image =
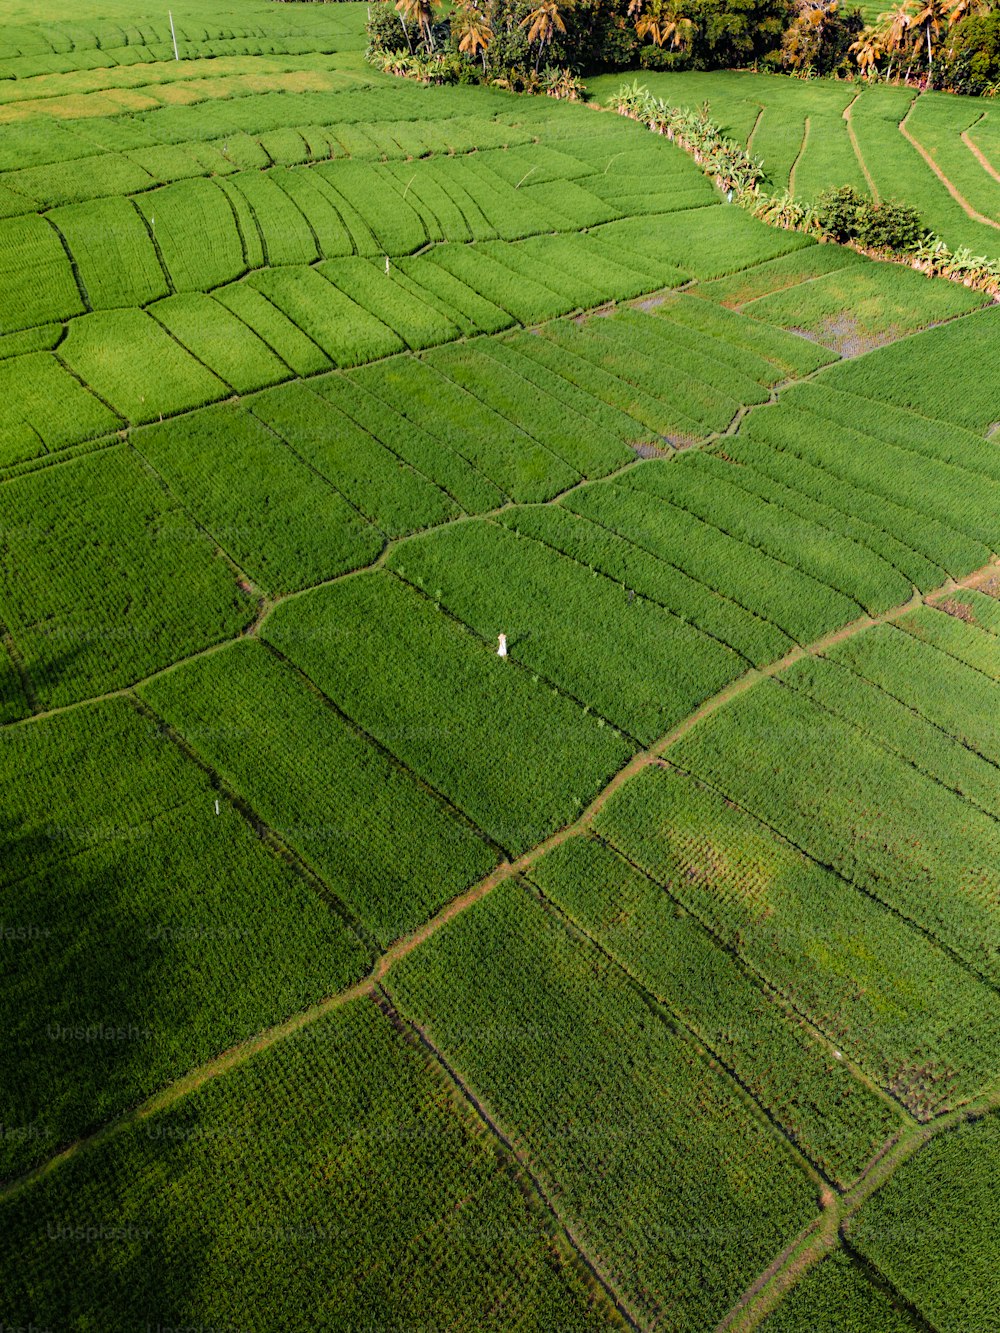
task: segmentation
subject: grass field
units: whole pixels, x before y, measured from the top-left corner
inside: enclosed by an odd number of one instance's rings
[[[21,0],[0,0],[0,837],[1,851],[0,1325],[4,1329],[596,1330],[995,1333],[1000,1082],[1000,392],[997,313],[979,293],[762,224],[724,201],[685,154],[635,123],[591,108],[478,87],[429,87],[376,75],[364,61],[364,6],[180,3],[169,20],[118,0],[88,0],[44,18]],[[649,79],[670,101],[704,101],[796,194],[877,174],[879,191],[927,194],[925,213],[954,245],[982,232],[898,131],[909,95],[726,74]],[[985,215],[993,186],[958,132],[957,99],[920,98],[905,125]],[[987,153],[989,111],[968,132]]]

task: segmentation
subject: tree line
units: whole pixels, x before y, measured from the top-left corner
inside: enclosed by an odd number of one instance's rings
[[[905,82],[994,97],[1000,90],[1000,11],[991,0],[902,0],[868,26],[859,7],[841,7],[840,0],[457,0],[441,6],[430,0],[375,0],[368,26],[371,58],[388,69],[457,82],[492,82],[518,90],[543,91],[566,97],[579,96],[581,75],[626,68],[673,69],[753,68],[808,78],[820,75]]]

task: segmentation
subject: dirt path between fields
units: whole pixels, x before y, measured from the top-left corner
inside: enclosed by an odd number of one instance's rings
[[[570,838],[584,835],[612,796],[643,769],[659,761],[674,744],[711,715],[762,680],[775,677],[808,655],[821,654],[826,648],[881,624],[890,623],[920,606],[959,588],[977,586],[1000,574],[1000,557],[994,557],[988,565],[922,596],[917,592],[906,602],[875,616],[863,616],[809,644],[799,645],[766,668],[752,668],[705,701],[648,748],[636,754],[622,769],[618,770],[577,818],[513,861],[502,860],[489,875],[450,901],[419,928],[396,941],[381,955],[369,976],[302,1012],[227,1049],[110,1122],[70,1144],[42,1164],[0,1186],[0,1200],[19,1192],[80,1153],[103,1144],[125,1129],[163,1111],[213,1079],[227,1073],[354,1000],[375,996],[377,987],[395,965],[504,882],[532,868],[536,862]]]
[[[901,1167],[941,1133],[1000,1108],[1000,1087],[994,1086],[961,1109],[939,1117],[929,1125],[907,1126],[887,1141],[866,1167],[850,1190],[842,1195],[825,1199],[822,1211],[767,1267],[748,1287],[727,1315],[717,1326],[716,1333],[752,1333],[773,1310],[807,1270],[834,1250],[841,1234],[868,1199]]]
[[[980,165],[993,179],[1000,183],[1000,174],[985,154],[972,140],[968,130],[961,132],[961,138],[966,147],[973,153]]]
[[[904,138],[915,148],[935,175],[970,218],[1000,231],[1000,223],[978,212],[965,198],[938,165],[931,154],[908,130],[906,124],[916,104],[915,100],[899,124],[899,129]]]
[[[955,592],[965,590],[975,591],[988,584],[994,579],[1000,578],[1000,555],[984,566],[959,580],[950,580],[944,585],[926,594],[922,600],[928,604],[933,605]]]
[[[874,201],[878,202],[879,194],[866,163],[854,130],[850,111],[862,93],[858,92],[844,110],[842,116],[847,126],[847,131],[854,153],[868,186]]]
[[[788,192],[793,198],[795,194],[795,178],[797,169],[807,148],[810,134],[810,118],[806,115],[804,125],[804,132],[797,155],[790,169],[789,176]]]
[[[746,151],[748,155],[752,155],[753,145],[754,139],[765,111],[764,105],[760,104],[758,112],[747,140]]]

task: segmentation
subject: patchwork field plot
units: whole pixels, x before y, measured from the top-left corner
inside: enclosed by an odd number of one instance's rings
[[[4,821],[18,833],[4,848],[4,896],[17,898],[19,915],[33,927],[1,942],[5,956],[3,1124],[26,1130],[3,1138],[3,1175],[10,1176],[128,1107],[214,1053],[342,986],[365,971],[368,951],[327,909],[311,884],[265,846],[227,798],[213,814],[218,790],[151,718],[118,699],[2,733],[0,753],[5,789],[12,793]],[[31,792],[45,800],[45,815],[16,801]],[[105,755],[115,753],[115,773],[101,772]]]
[[[813,1189],[790,1149],[767,1133],[762,1119],[743,1102],[736,1087],[705,1060],[596,948],[579,942],[516,885],[499,889],[401,967],[389,986],[396,1003],[471,1088],[504,1134],[521,1144],[583,1244],[596,1254],[643,1321],[671,1328],[706,1326],[724,1312],[764,1259],[778,1250],[782,1232],[792,1233],[811,1216]],[[488,955],[495,965],[472,981],[465,958]],[[623,1042],[629,1046],[627,1063],[618,1058]],[[603,1163],[599,1175],[590,1168],[595,1157]]]
[[[454,804],[505,849],[522,852],[569,820],[624,762],[635,747],[577,700],[528,670],[498,660],[493,645],[439,609],[431,598],[386,573],[353,578],[279,607],[265,624],[265,639],[304,670],[342,711]],[[439,681],[449,679],[460,704],[445,722],[439,716]]]
[[[794,1333],[807,1328],[876,1328],[889,1333],[915,1333],[924,1326],[869,1268],[841,1250],[809,1272],[775,1312],[759,1326],[768,1333]]]
[[[620,1327],[612,1306],[594,1296],[573,1263],[568,1243],[555,1240],[507,1167],[508,1161],[467,1110],[457,1105],[424,1053],[366,1001],[339,1012],[155,1119],[132,1125],[90,1159],[78,1158],[40,1188],[3,1204],[5,1299],[30,1306],[54,1322],[86,1316],[103,1321],[143,1317],[152,1293],[181,1318],[197,1318],[208,1298],[226,1320],[267,1319],[305,1330],[335,1312],[361,1326],[376,1319],[410,1327],[422,1320],[470,1325],[481,1317],[481,1293],[467,1278],[475,1271],[497,1296],[496,1326],[554,1326],[566,1320],[583,1330]],[[144,1218],[134,1237],[66,1245],[62,1231],[68,1215],[85,1218],[84,1230],[123,1205],[127,1216]],[[229,1220],[206,1246],[207,1231],[190,1232],[191,1210],[207,1219],[225,1213]],[[264,1264],[274,1275],[263,1296],[255,1278]],[[156,1256],[144,1242],[147,1228],[159,1237]],[[182,1202],[176,1211],[163,1205],[165,1182],[170,1195]],[[236,1272],[228,1272],[233,1254],[243,1256]],[[330,1177],[323,1189],[315,1187],[318,1173]]]
[[[676,1017],[822,1171],[839,1180],[853,1177],[894,1129],[896,1118],[891,1105],[857,1080],[792,1006],[784,1007],[771,982],[741,965],[697,916],[678,911],[675,899],[599,840],[573,839],[539,862],[530,875],[546,897]],[[755,1053],[766,1048],[774,1060],[762,1066]]]
[[[173,24],[121,0],[84,0],[43,20],[22,0],[2,0],[0,106],[0,954],[8,986],[0,1004],[0,1325],[9,1328],[229,1327],[433,1330],[844,1330],[992,1333],[998,1249],[991,1202],[1000,1053],[1000,472],[996,313],[979,294],[763,224],[726,201],[687,154],[628,119],[542,97],[386,78],[364,61],[364,6],[174,3]],[[760,75],[650,76],[675,102],[704,100],[797,196],[847,180],[908,196],[929,179],[928,220],[979,227],[898,128],[915,138],[983,214],[991,113],[962,122],[959,101]]]
[[[619,584],[537,542],[523,540],[515,530],[490,524],[465,524],[406,547],[388,565],[487,640],[507,627],[511,656],[625,731],[647,744],[742,671],[744,665],[735,654],[655,603],[625,597]],[[555,598],[562,611],[554,624],[550,607]],[[635,662],[644,663],[644,677],[636,678]]]
[[[494,858],[482,837],[357,731],[291,668],[258,645],[240,643],[161,678],[143,689],[143,697],[177,729],[193,749],[240,790],[281,840],[300,852],[356,921],[383,944],[420,922],[491,868]]]
[[[674,759],[770,824],[847,880],[937,937],[980,974],[994,982],[999,973],[996,938],[999,926],[993,904],[996,822],[913,768],[906,758],[882,749],[875,741],[777,683],[768,683],[733,705],[716,724],[678,746]],[[932,796],[941,814],[938,837],[915,848],[910,826],[922,804]],[[744,754],[739,770],[730,774],[731,753]]]
[[[385,539],[326,476],[319,474],[260,418],[241,407],[226,404],[136,433],[133,438],[136,450],[185,502],[197,522],[256,584],[269,593],[286,592],[368,564],[379,555]]]
[[[680,903],[722,946],[736,953],[757,981],[770,988],[841,1053],[847,1052],[888,1094],[920,1120],[969,1098],[988,1080],[997,1058],[992,1026],[997,1003],[995,989],[934,942],[932,933],[914,929],[914,919],[867,891],[859,873],[849,874],[810,850],[788,819],[778,825],[759,802],[752,803],[728,781],[724,786],[670,771],[652,770],[624,789],[599,817],[596,831],[668,893],[656,897],[660,919]],[[679,745],[671,753],[679,761],[685,757]],[[754,747],[761,746],[761,733],[753,732]]]
[[[0,614],[24,670],[27,692],[39,704],[60,704],[122,686],[177,659],[238,632],[252,617],[252,600],[239,586],[236,574],[174,498],[165,492],[131,452],[121,446],[67,463],[66,489],[52,486],[49,473],[41,472],[8,482],[2,490],[3,542],[0,570]]]
[[[984,1232],[995,1225],[996,1199],[992,1186],[1000,1166],[1000,1122],[994,1115],[944,1134],[917,1156],[861,1213],[850,1232],[850,1241],[898,1284],[898,1289],[923,1316],[944,1330],[985,1327],[1000,1295],[991,1242],[977,1243]]]

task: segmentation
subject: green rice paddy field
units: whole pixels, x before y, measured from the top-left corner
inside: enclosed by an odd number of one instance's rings
[[[5,1329],[715,1330],[995,1333],[1000,1297],[1000,537],[1000,312],[978,293],[762,225],[723,202],[685,154],[634,123],[587,106],[389,80],[364,65],[363,5],[181,4],[167,22],[120,0],[86,0],[41,22],[33,5],[4,0],[0,45],[0,954],[0,1323]]]
[[[769,189],[812,202],[825,190],[848,185],[875,198],[897,199],[917,206],[927,226],[955,250],[962,246],[991,259],[1000,255],[1000,110],[991,99],[934,92],[919,93],[916,87],[878,85],[823,79],[807,81],[746,71],[720,71],[708,73],[643,73],[641,80],[653,94],[675,105],[697,107],[708,101],[713,118],[763,166]],[[605,74],[587,84],[596,98],[607,98],[621,86],[621,76]]]

